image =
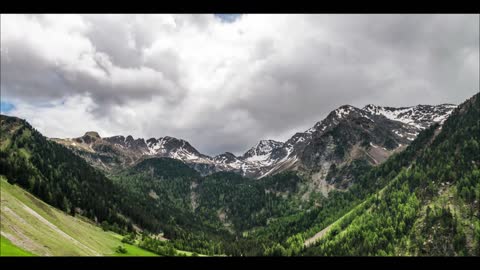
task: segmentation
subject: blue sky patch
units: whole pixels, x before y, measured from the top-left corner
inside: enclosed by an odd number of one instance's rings
[[[7,113],[16,107],[11,103],[5,101],[1,101],[0,104],[0,112],[3,113]]]
[[[215,16],[221,20],[223,22],[227,23],[231,23],[238,19],[241,15],[242,14],[215,14]]]

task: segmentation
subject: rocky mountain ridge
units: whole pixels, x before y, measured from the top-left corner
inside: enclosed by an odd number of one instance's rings
[[[393,153],[401,150],[413,140],[419,132],[434,123],[442,123],[456,106],[451,104],[431,105],[421,105],[397,108],[377,106],[370,104],[361,109],[348,105],[344,105],[331,112],[326,118],[318,122],[311,128],[303,132],[298,132],[285,142],[270,140],[262,140],[239,157],[229,152],[212,157],[201,153],[185,140],[168,136],[148,139],[119,136],[101,138],[97,132],[90,131],[80,138],[62,139],[52,138],[52,140],[67,146],[95,166],[108,171],[120,169],[132,165],[141,160],[152,157],[167,157],[180,160],[205,175],[219,171],[232,171],[248,177],[259,178],[287,170],[296,170],[317,173],[323,182],[334,163],[336,168],[348,165],[354,160],[363,160],[372,165],[380,164]]]

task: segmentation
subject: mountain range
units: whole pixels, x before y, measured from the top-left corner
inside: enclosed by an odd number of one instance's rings
[[[347,166],[354,160],[363,160],[372,165],[380,164],[392,154],[405,148],[420,132],[434,123],[442,123],[456,106],[451,104],[431,105],[422,105],[398,108],[377,106],[370,104],[361,109],[348,105],[342,106],[328,114],[326,118],[318,122],[306,131],[296,133],[284,143],[273,140],[261,140],[242,155],[238,156],[228,152],[212,157],[201,153],[187,141],[169,136],[147,139],[139,138],[135,139],[131,136],[100,137],[95,131],[86,132],[83,137],[62,139],[56,138],[50,139],[70,148],[94,166],[106,171],[117,171],[135,164],[144,159],[154,157],[167,157],[177,159],[192,167],[203,175],[207,175],[221,171],[228,171],[238,173],[245,177],[258,178],[289,170],[312,173],[315,179],[325,179],[332,165],[337,169]],[[336,182],[342,182],[344,187],[348,184],[348,179],[338,178]]]
[[[449,104],[396,108],[367,105],[361,109],[348,105],[340,106],[306,131],[297,133],[285,142],[262,140],[240,157],[228,152],[214,157],[200,153],[187,141],[171,137],[145,139],[128,136],[101,137],[97,132],[89,131],[83,137],[63,139],[45,137],[26,121],[15,117],[1,115],[0,160],[2,191],[2,238],[18,248],[38,255],[121,254],[128,251],[110,246],[121,237],[127,248],[138,248],[162,255],[184,254],[188,251],[208,255],[258,256],[377,255],[478,255],[480,251],[480,98],[477,94],[458,106]],[[76,243],[65,250],[47,235],[60,239],[64,245],[72,241],[69,235],[74,235]],[[95,234],[84,239],[82,229]],[[71,217],[60,217],[56,209]],[[101,246],[104,240],[109,246]]]

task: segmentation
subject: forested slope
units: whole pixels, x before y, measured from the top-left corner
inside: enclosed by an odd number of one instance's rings
[[[480,255],[480,130],[480,99],[478,93],[456,109],[442,127],[435,130],[436,136],[432,135],[431,142],[424,145],[422,150],[416,155],[415,159],[397,173],[390,175],[386,188],[369,196],[362,205],[346,218],[334,225],[315,247],[309,248],[302,254],[309,255],[475,255]]]

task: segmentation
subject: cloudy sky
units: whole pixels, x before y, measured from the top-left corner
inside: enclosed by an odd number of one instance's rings
[[[261,139],[286,140],[296,132],[306,130],[340,105],[349,104],[360,107],[370,103],[391,106],[404,106],[424,104],[459,103],[479,91],[479,15],[244,15],[238,16],[198,15],[5,15],[1,14],[1,113],[25,118],[44,135],[51,137],[79,137],[89,130],[97,130],[101,136],[128,135],[144,138],[170,136],[186,139],[201,152],[212,155],[228,151],[241,154]]]

